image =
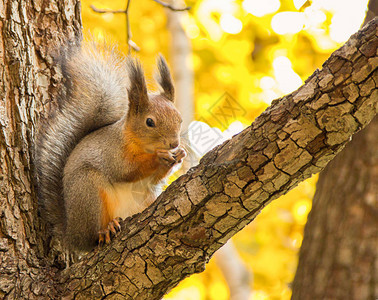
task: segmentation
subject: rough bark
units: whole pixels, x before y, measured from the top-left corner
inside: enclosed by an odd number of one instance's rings
[[[293,285],[293,299],[375,299],[378,295],[377,253],[378,241],[378,212],[377,208],[378,196],[378,118],[376,118],[364,129],[353,137],[353,139],[337,157],[329,163],[320,174],[312,209],[306,225],[304,238],[300,252],[298,267]],[[378,0],[371,0],[364,24],[378,15]]]
[[[377,287],[377,244],[378,212],[377,208],[378,194],[378,119],[376,116],[369,126],[354,136],[352,141],[322,172],[318,182],[313,204],[305,230],[304,240],[300,252],[299,263],[293,286],[293,299],[375,299],[378,294]]]
[[[378,93],[375,81],[377,77],[377,20],[352,37],[348,43],[332,55],[325,63],[322,70],[315,72],[299,90],[273,103],[251,126],[235,137],[207,154],[198,165],[169,186],[151,207],[123,223],[122,231],[109,246],[90,253],[79,262],[61,273],[59,278],[60,286],[68,297],[75,295],[79,300],[91,297],[125,297],[135,299],[157,299],[186,276],[203,270],[208,259],[233,235],[254,219],[263,207],[291,189],[301,181],[318,172],[340,151],[349,140],[351,135],[367,124],[377,112]]]
[[[32,284],[33,280],[42,275],[43,261],[46,248],[44,229],[40,222],[37,211],[37,203],[32,182],[32,167],[31,154],[38,114],[49,101],[49,93],[53,93],[56,89],[59,79],[54,73],[48,49],[53,49],[53,45],[59,38],[73,36],[74,31],[80,30],[80,8],[75,1],[33,1],[33,3],[17,0],[7,0],[0,3],[0,160],[0,299],[8,299],[27,298],[35,289],[39,290],[41,286]]]
[[[325,63],[321,71],[316,71],[299,90],[273,103],[252,125],[240,134],[207,154],[198,165],[171,185],[150,208],[124,222],[122,230],[109,246],[91,252],[69,268],[62,271],[53,268],[44,257],[48,249],[37,213],[36,201],[31,183],[31,168],[30,152],[36,121],[36,112],[47,102],[49,93],[54,92],[59,76],[52,72],[51,60],[46,54],[49,45],[62,35],[71,36],[81,25],[77,1],[37,2],[12,1],[5,1],[0,11],[1,24],[2,94],[0,105],[1,204],[0,225],[0,296],[7,299],[28,298],[75,298],[79,299],[112,298],[153,299],[159,298],[186,276],[203,270],[210,256],[233,235],[254,219],[263,207],[324,167],[348,142],[351,135],[367,124],[377,112],[377,20],[355,35]]]

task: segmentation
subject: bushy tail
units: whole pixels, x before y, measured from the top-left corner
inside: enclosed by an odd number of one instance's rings
[[[71,46],[65,47],[57,62],[61,67],[64,80],[64,85],[57,98],[57,105],[50,113],[49,118],[41,122],[35,146],[35,156],[36,176],[38,187],[38,195],[42,214],[54,228],[56,233],[61,232],[65,223],[62,179],[63,175],[63,170],[69,155],[81,139],[92,131],[117,121],[124,116],[127,109],[127,89],[128,83],[125,59],[109,46],[105,45],[99,45],[93,42],[84,42],[79,46]]]

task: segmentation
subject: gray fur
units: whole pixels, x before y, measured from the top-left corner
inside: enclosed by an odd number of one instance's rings
[[[114,123],[122,117],[127,109],[127,93],[128,79],[126,73],[126,64],[124,59],[106,44],[101,51],[96,43],[86,43],[80,46],[71,46],[63,49],[58,62],[65,79],[64,86],[57,98],[59,105],[46,121],[41,122],[37,138],[35,150],[36,173],[38,188],[39,200],[43,215],[47,220],[50,226],[54,227],[55,234],[60,234],[65,227],[63,190],[62,181],[64,166],[71,152],[79,141],[90,132],[106,125]]]
[[[120,121],[114,124],[104,127],[86,136],[74,149],[69,158],[65,167],[63,180],[66,205],[67,225],[66,232],[68,233],[66,237],[69,245],[75,245],[76,249],[89,250],[95,245],[100,229],[101,217],[101,202],[98,191],[100,188],[105,189],[113,183],[122,181],[124,175],[129,170],[131,166],[126,164],[122,159],[122,147],[116,146],[123,142],[122,132],[123,122]],[[106,135],[106,143],[103,141]]]
[[[179,140],[181,117],[170,101],[166,101],[164,97],[148,94],[142,69],[139,62],[130,58],[124,59],[108,46],[99,47],[94,43],[86,43],[80,46],[68,48],[64,51],[60,62],[63,75],[66,80],[64,87],[58,97],[59,105],[47,120],[41,123],[35,149],[35,161],[39,198],[42,215],[54,230],[53,234],[65,241],[68,247],[88,251],[95,245],[100,228],[101,208],[100,189],[106,189],[115,185],[130,181],[135,168],[132,161],[125,161],[124,156],[125,144],[129,142],[124,132],[126,127],[138,136],[143,144],[151,147],[145,151],[154,151],[154,149],[167,149]],[[161,80],[159,84],[168,91],[162,92],[172,94],[173,86],[165,61],[161,58]],[[144,121],[148,117],[152,117],[156,120],[157,128],[147,128]],[[147,190],[155,190],[155,187],[145,186]],[[164,83],[169,76],[169,83]]]

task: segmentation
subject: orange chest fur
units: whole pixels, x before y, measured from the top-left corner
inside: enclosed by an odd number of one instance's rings
[[[169,168],[162,167],[156,153],[147,153],[137,144],[128,144],[125,148],[123,155],[128,170],[123,183],[118,183],[125,186],[116,186],[117,184],[107,188],[99,190],[100,197],[102,202],[102,207],[101,224],[102,228],[106,228],[107,224],[115,217],[124,217],[141,211],[155,200],[155,196],[150,189],[152,185],[156,184],[168,174]]]
[[[104,230],[109,222],[116,217],[125,217],[141,211],[151,203],[154,199],[153,195],[151,194],[149,185],[156,181],[155,177],[161,178],[156,175],[161,173],[159,171],[160,166],[156,154],[142,153],[136,153],[131,151],[126,153],[124,158],[129,170],[125,177],[126,182],[122,183],[128,188],[117,188],[115,183],[109,188],[99,190],[100,198],[102,203],[101,226]],[[143,182],[147,177],[152,177],[151,179],[147,179],[148,182]],[[135,184],[136,186],[136,190],[132,189]],[[122,216],[118,213],[123,210]],[[127,210],[127,214],[123,211]]]
[[[154,174],[158,171],[160,165],[158,161],[157,155],[153,153],[147,153],[143,151],[143,150],[136,146],[129,146],[124,154],[125,162],[131,166],[130,172],[127,176],[127,181],[132,182],[138,181],[146,178]]]

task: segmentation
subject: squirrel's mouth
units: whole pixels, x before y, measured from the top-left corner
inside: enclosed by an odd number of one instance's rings
[[[158,150],[162,150],[161,147],[156,147],[156,145],[150,144],[151,145],[147,145],[144,147],[144,151],[149,154],[153,154],[154,153]]]
[[[155,150],[153,149],[146,148],[144,149],[146,153],[151,154],[155,152]]]
[[[151,154],[152,154],[159,150],[162,151],[160,150],[168,151],[173,153],[177,151],[179,147],[179,146],[173,149],[168,147],[165,148],[163,147],[156,148],[152,147],[145,147],[144,150],[146,153]]]

